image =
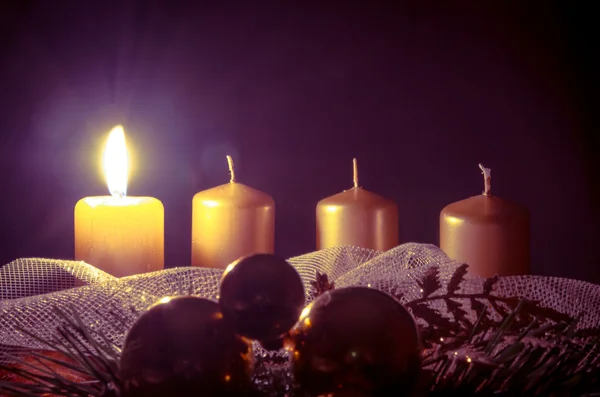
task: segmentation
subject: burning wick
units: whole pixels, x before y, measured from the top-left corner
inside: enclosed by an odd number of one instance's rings
[[[230,175],[230,183],[235,183],[235,173],[233,160],[231,156],[227,154],[226,158],[227,158]]]
[[[484,176],[484,190],[483,194],[486,196],[490,196],[491,194],[491,169],[489,168],[485,168],[480,162],[479,167],[481,169]]]

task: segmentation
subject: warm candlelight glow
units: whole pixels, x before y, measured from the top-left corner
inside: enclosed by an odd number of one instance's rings
[[[103,159],[103,170],[110,194],[114,197],[121,197],[126,196],[128,177],[128,158],[124,130],[122,126],[118,125],[111,130],[105,148]]]
[[[126,196],[127,190],[129,167],[128,151],[123,127],[119,124],[110,131],[103,153],[102,166],[110,195],[83,198],[77,202],[74,212],[75,240],[75,258],[86,262],[116,277],[121,277],[164,269],[164,209],[162,203],[155,198]]]

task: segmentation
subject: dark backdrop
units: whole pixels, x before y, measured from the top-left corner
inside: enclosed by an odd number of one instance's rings
[[[135,1],[0,1],[0,177],[1,263],[23,256],[70,258],[73,254],[73,205],[83,196],[108,194],[99,170],[100,144],[113,124],[124,123],[135,156],[129,194],[155,196],[164,202],[166,213],[166,261],[169,266],[189,264],[192,194],[227,181],[226,152],[236,157],[238,180],[273,195],[277,205],[276,252],[287,257],[314,250],[314,207],[318,200],[351,186],[351,157],[359,158],[363,187],[395,200],[400,205],[401,240],[438,243],[438,215],[444,205],[483,191],[478,161],[493,169],[493,192],[532,209],[533,272],[600,281],[599,219],[594,200],[597,194],[594,142],[598,62],[591,8],[548,2],[397,2],[393,5],[350,5],[312,6],[306,2],[244,6],[223,3],[139,0]]]

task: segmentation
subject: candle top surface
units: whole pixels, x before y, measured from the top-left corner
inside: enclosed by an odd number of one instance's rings
[[[87,197],[80,200],[77,204],[80,205],[85,204],[91,207],[104,206],[122,207],[127,206],[131,206],[145,204],[155,202],[161,203],[158,199],[152,197],[138,196],[140,197],[131,196],[117,197],[111,196],[105,195],[107,196],[99,196]]]
[[[383,207],[392,206],[396,206],[395,202],[391,200],[371,192],[359,187],[355,187],[344,191],[321,200],[318,205],[336,206],[337,205],[350,205],[354,204],[358,205],[377,206]]]
[[[196,193],[194,197],[194,201],[201,200],[206,205],[211,207],[224,206],[274,206],[274,201],[272,197],[265,193],[238,182],[231,182]]]
[[[442,215],[462,219],[467,219],[472,222],[481,223],[493,222],[501,219],[514,218],[525,218],[529,216],[528,209],[520,205],[498,197],[492,196],[488,196],[482,195],[475,196],[449,204],[441,211]]]

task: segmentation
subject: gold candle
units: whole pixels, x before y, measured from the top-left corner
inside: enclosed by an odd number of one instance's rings
[[[274,225],[275,207],[274,200],[266,194],[236,181],[232,156],[227,156],[231,177],[230,182],[198,193],[193,197],[192,220],[192,266],[216,268],[224,268],[232,262],[244,256],[256,253],[274,253]]]
[[[324,199],[317,204],[316,211],[317,234],[316,245],[318,250],[339,245],[349,245],[383,251],[390,249],[398,245],[399,238],[398,221],[398,207],[393,201],[368,191],[358,185],[358,174],[357,161],[353,158],[353,173],[354,187],[350,189]]]
[[[496,274],[500,276],[521,275],[529,273],[530,253],[530,223],[528,210],[521,206],[491,195],[491,170],[480,165],[484,175],[485,187],[483,194],[450,204],[441,211],[440,218],[440,247],[451,259],[468,264],[471,273],[484,277],[489,277]]]
[[[128,162],[124,131],[121,126],[117,126],[110,133],[105,149],[103,166],[109,190],[112,196],[87,197],[78,201],[75,207],[74,214],[75,259],[84,261],[114,276],[121,277],[164,269],[164,211],[162,203],[154,197],[136,197],[126,196],[128,173]]]

